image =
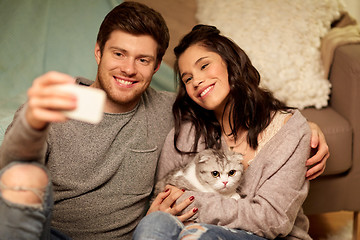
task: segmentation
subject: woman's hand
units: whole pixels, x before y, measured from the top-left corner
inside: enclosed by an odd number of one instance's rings
[[[312,132],[311,143],[312,152],[316,151],[315,155],[313,155],[307,160],[306,165],[306,166],[310,167],[307,172],[306,174],[306,178],[310,180],[314,179],[319,176],[324,172],[326,166],[326,162],[330,155],[329,148],[326,142],[325,137],[318,125],[312,122],[308,122]]]
[[[190,210],[181,215],[178,215],[194,201],[194,197],[192,196],[186,199],[182,202],[178,204],[176,204],[176,200],[181,196],[183,195],[184,191],[184,190],[176,188],[176,187],[169,185],[167,185],[165,191],[158,194],[157,196],[151,205],[147,213],[148,214],[149,214],[156,211],[161,211],[169,213],[177,217],[181,222],[185,222],[190,218],[197,212],[197,208],[193,208]]]

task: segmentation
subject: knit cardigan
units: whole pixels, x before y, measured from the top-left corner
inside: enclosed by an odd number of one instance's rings
[[[306,169],[305,163],[309,156],[311,131],[306,120],[298,111],[294,111],[293,115],[263,147],[255,157],[251,164],[244,173],[239,188],[241,198],[238,200],[227,198],[215,193],[204,193],[187,191],[179,200],[185,199],[190,196],[195,196],[195,201],[190,207],[198,207],[197,222],[212,224],[245,230],[269,239],[281,238],[288,239],[311,239],[308,233],[309,222],[302,209],[302,205],[308,194],[309,184],[305,177]],[[174,129],[167,136],[158,165],[157,179],[160,179],[173,169],[180,166],[184,166],[190,161],[192,156],[178,154],[173,145]],[[185,124],[180,134],[178,147],[183,150],[190,150],[194,141],[194,130],[190,124]],[[204,149],[203,141],[199,140],[199,150]],[[223,148],[227,144],[222,140]]]

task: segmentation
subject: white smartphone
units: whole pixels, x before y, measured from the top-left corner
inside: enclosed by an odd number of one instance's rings
[[[64,111],[65,115],[69,118],[86,122],[93,124],[97,124],[101,121],[103,117],[104,107],[106,96],[105,92],[103,90],[95,88],[73,84],[65,84],[56,86],[56,90],[69,92],[75,95],[77,99],[77,106],[75,110],[69,111]]]

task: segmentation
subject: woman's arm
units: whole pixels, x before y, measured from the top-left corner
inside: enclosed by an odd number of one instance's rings
[[[190,218],[196,213],[197,209],[191,205],[194,200],[192,196],[186,197],[181,200],[177,200],[184,194],[184,190],[176,188],[176,186],[171,186],[167,185],[160,193],[154,193],[158,195],[156,195],[147,213],[148,214],[157,211],[161,211],[166,212],[178,217],[179,220],[183,222],[187,221]],[[166,175],[172,170],[181,166],[185,166],[191,159],[191,156],[187,155],[183,155],[176,151],[174,147],[174,129],[172,129],[165,140],[160,157],[157,168],[157,172],[156,176],[155,183]],[[190,134],[191,128],[191,124],[184,124],[180,138],[187,140],[181,145],[181,149],[188,151],[190,150],[194,141],[193,134]],[[189,208],[188,210],[183,212],[184,208]]]
[[[185,166],[189,162],[190,162],[194,155],[184,154],[179,154],[174,147],[174,128],[169,133],[167,137],[163,146],[157,168],[156,182],[164,177],[168,173],[172,170],[181,166]],[[179,142],[178,146],[181,150],[186,151],[191,151],[192,147],[195,140],[194,135],[195,133],[190,123],[184,123],[179,138]],[[205,147],[199,146],[199,151]]]

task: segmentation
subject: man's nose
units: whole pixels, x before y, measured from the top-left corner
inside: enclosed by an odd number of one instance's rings
[[[136,64],[134,60],[129,58],[128,59],[124,59],[122,62],[121,67],[121,71],[127,75],[130,76],[136,74]]]

